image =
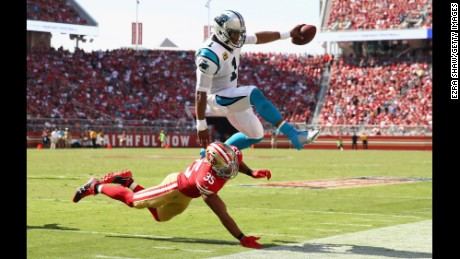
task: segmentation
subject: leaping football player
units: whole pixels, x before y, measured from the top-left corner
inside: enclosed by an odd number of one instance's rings
[[[260,142],[264,135],[263,125],[255,114],[252,107],[256,109],[259,115],[278,129],[282,133],[288,137],[296,149],[301,150],[305,145],[314,142],[320,133],[320,129],[315,129],[308,131],[300,131],[296,129],[284,119],[278,109],[264,95],[257,86],[238,86],[238,70],[240,63],[240,55],[241,47],[245,44],[262,44],[294,37],[301,38],[299,30],[304,24],[297,25],[289,31],[285,32],[271,31],[258,32],[252,35],[246,33],[245,21],[240,13],[230,10],[224,10],[213,21],[214,33],[195,54],[196,72],[197,80],[195,98],[195,105],[197,134],[203,153],[210,140],[205,114],[207,103],[215,115],[226,116],[230,123],[239,131],[226,140],[226,144],[236,146],[241,150]]]

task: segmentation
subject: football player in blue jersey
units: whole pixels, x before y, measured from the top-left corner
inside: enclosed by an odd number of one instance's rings
[[[320,128],[308,131],[300,131],[296,129],[284,119],[278,109],[264,95],[257,86],[239,86],[237,82],[241,47],[245,44],[261,44],[289,38],[293,36],[300,37],[298,30],[303,24],[298,25],[288,32],[266,31],[256,33],[252,35],[247,34],[244,18],[238,12],[230,10],[224,10],[213,20],[214,33],[195,54],[196,71],[197,81],[195,102],[197,134],[203,151],[209,143],[210,139],[206,121],[205,112],[208,103],[213,113],[220,116],[226,116],[230,123],[239,131],[226,140],[225,143],[243,149],[260,142],[263,138],[264,132],[262,124],[252,109],[253,105],[261,117],[276,127],[282,133],[288,137],[296,149],[301,150],[305,144],[310,144],[319,136]]]

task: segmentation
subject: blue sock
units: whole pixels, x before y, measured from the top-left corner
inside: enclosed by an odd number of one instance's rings
[[[279,131],[283,133],[283,134],[291,139],[294,137],[297,131],[293,126],[288,123],[284,121],[279,129]]]
[[[257,88],[254,88],[250,95],[250,102],[256,109],[259,115],[265,120],[269,122],[275,127],[277,123],[282,120],[282,116],[277,108],[270,101],[266,99],[262,92]]]
[[[263,138],[257,139],[252,139],[247,137],[247,136],[240,132],[237,132],[224,142],[226,143],[224,144],[236,146],[237,148],[241,150],[249,147],[252,145],[259,143]]]
[[[200,157],[203,158],[205,157],[206,151],[204,148],[201,148],[200,151]]]

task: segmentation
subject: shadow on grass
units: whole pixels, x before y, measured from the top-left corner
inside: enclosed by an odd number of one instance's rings
[[[74,231],[76,230],[80,230],[76,228],[60,227],[59,224],[55,223],[53,224],[46,224],[42,226],[27,226],[27,230],[38,229],[44,229],[61,230],[65,230],[63,231],[70,230]]]
[[[158,241],[172,242],[183,243],[199,243],[206,244],[225,245],[229,245],[233,246],[236,245],[240,245],[240,243],[236,241],[231,241],[208,239],[187,238],[177,237],[164,237],[142,236],[138,236],[110,234],[105,233],[106,237],[113,238],[125,238],[138,239]],[[27,230],[40,229],[56,230],[69,231],[79,231],[79,229],[75,228],[60,227],[59,224],[46,224],[42,226],[27,226]],[[273,247],[278,244],[262,244],[266,247]]]
[[[431,258],[433,257],[432,253],[396,250],[383,247],[367,246],[356,245],[324,244],[319,244],[305,243],[307,244],[294,245],[278,246],[267,249],[273,251],[280,251],[284,250],[292,252],[312,253],[316,253],[336,255],[356,255],[379,256],[384,256],[390,258],[404,258],[408,259],[413,258]]]

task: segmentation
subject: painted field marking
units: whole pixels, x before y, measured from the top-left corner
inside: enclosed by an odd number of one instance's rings
[[[366,213],[357,213],[345,212],[333,211],[335,212],[327,211],[303,210],[295,209],[284,209],[262,208],[258,208],[250,207],[252,208],[244,207],[235,207],[235,209],[257,210],[262,211],[278,211],[283,212],[290,211],[297,212],[310,213],[331,214],[355,215],[360,216],[375,216],[388,217],[409,218],[422,219],[426,217],[407,215],[396,215],[388,214]],[[188,207],[197,208],[207,208],[209,207],[201,206],[191,205]]]
[[[291,227],[287,229],[293,230],[310,231],[315,231],[332,232],[340,232],[343,230],[329,229],[312,228],[301,228],[295,227]]]
[[[303,235],[295,235],[279,234],[265,233],[261,232],[257,232],[256,235],[259,236],[267,236],[278,237],[282,237],[299,238],[306,238],[309,236]]]
[[[143,258],[139,258],[123,257],[113,256],[99,255],[95,255],[96,258],[103,258],[118,259],[141,259]]]
[[[235,207],[234,209],[256,210],[263,211],[279,211],[284,212],[288,211],[308,213],[332,214],[354,215],[359,216],[371,216],[388,217],[407,218],[411,218],[422,219],[426,217],[407,215],[396,215],[388,214],[366,213],[355,213],[347,212],[333,211],[335,212],[327,211],[304,210],[294,209],[285,209],[263,208]],[[28,199],[28,201],[36,201],[57,202],[55,201],[68,203],[72,202],[71,199],[67,200],[59,199],[54,199],[32,198]],[[88,201],[90,200],[85,201],[83,200],[78,203],[85,202],[93,202],[109,204],[114,203],[110,201],[112,200],[106,201],[98,201],[100,200],[92,201]],[[189,208],[205,209],[207,210],[210,208],[206,206],[189,205]]]
[[[319,223],[317,224],[328,225],[332,225],[347,226],[352,226],[367,227],[371,227],[374,225],[366,224],[350,224],[346,223],[348,224],[342,223],[329,223],[325,222],[327,223]]]
[[[214,251],[215,250],[204,250],[192,249],[188,249],[173,247],[167,247],[153,246],[152,248],[156,249],[171,250],[178,250],[190,252],[201,253],[210,253]]]
[[[396,222],[395,220],[387,219],[377,219],[373,218],[369,219],[364,218],[360,218],[360,221],[369,221],[376,222],[374,221],[385,222]]]
[[[247,184],[240,184],[240,186],[261,187],[289,188],[295,188],[318,189],[323,190],[331,189],[352,188],[361,187],[378,186],[394,184],[400,184],[413,183],[421,181],[431,181],[431,178],[411,178],[391,177],[369,176],[360,176],[362,177],[340,178],[323,179],[311,180],[299,180],[295,181],[273,182],[269,183]]]

